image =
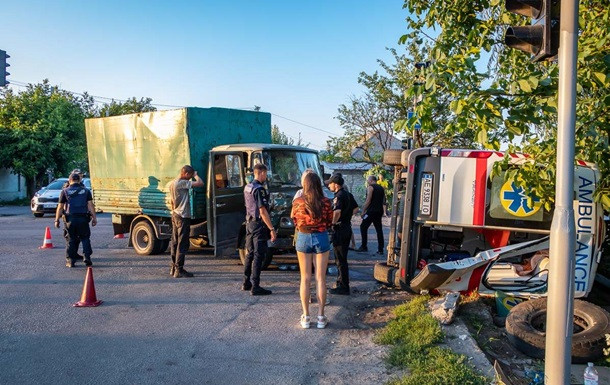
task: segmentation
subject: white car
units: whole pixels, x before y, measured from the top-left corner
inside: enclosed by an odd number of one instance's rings
[[[58,203],[59,196],[64,185],[68,180],[68,178],[58,178],[35,193],[31,201],[31,211],[35,217],[43,217],[45,213],[55,213]],[[91,190],[90,178],[84,178],[83,181],[85,187]]]

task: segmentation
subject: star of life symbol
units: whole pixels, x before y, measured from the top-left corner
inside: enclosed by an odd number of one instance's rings
[[[501,201],[503,208],[513,215],[520,217],[527,217],[533,215],[538,212],[541,206],[539,197],[527,195],[523,187],[519,187],[512,181],[507,181],[502,187],[500,193]],[[533,207],[529,205],[528,201],[531,196],[533,202]]]

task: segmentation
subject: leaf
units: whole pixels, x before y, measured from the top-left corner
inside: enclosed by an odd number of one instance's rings
[[[593,72],[594,75],[599,81],[602,85],[605,85],[607,76],[605,73],[599,72]]]
[[[524,91],[524,92],[531,93],[532,90],[528,81],[524,79],[519,79],[518,82],[520,89]]]
[[[488,140],[487,132],[485,129],[481,129],[477,134],[477,142],[481,143],[482,144],[487,144]]]

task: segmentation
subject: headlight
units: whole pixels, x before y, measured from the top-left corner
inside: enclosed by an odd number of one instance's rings
[[[280,227],[283,228],[292,228],[294,227],[294,223],[290,217],[282,217],[280,220]]]

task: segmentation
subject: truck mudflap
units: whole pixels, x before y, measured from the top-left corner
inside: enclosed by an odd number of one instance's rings
[[[413,290],[418,292],[424,290],[453,291],[458,291],[464,293],[479,289],[482,284],[482,280],[492,266],[494,261],[505,259],[549,248],[549,236],[535,240],[516,244],[484,251],[479,253],[474,257],[453,261],[427,264],[414,278],[409,285]]]

